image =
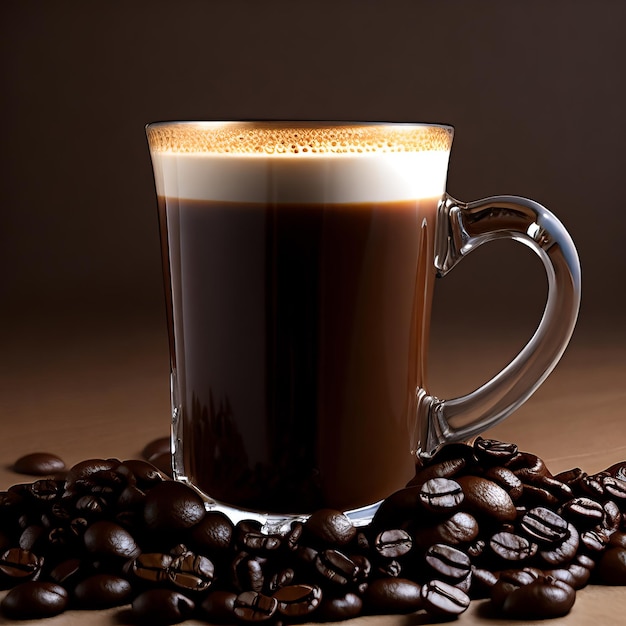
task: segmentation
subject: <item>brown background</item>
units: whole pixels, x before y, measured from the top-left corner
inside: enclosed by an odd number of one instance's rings
[[[0,4],[0,212],[0,489],[24,479],[9,471],[18,455],[47,448],[72,464],[88,457],[137,457],[146,441],[167,434],[169,418],[168,361],[155,197],[144,128],[146,122],[169,119],[289,118],[447,122],[457,127],[447,190],[464,201],[501,193],[526,195],[545,204],[560,217],[576,241],[583,267],[583,300],[578,328],[560,366],[528,402],[490,434],[544,457],[554,472],[578,466],[592,473],[625,458],[626,344],[623,310],[626,283],[624,165],[626,95],[624,34],[626,5],[622,0],[380,0],[227,0],[43,1],[3,0]],[[546,281],[539,261],[523,246],[498,242],[479,249],[436,286],[431,369],[432,392],[445,397],[470,390],[498,371],[533,332],[543,308]],[[620,624],[626,607],[624,588],[595,588],[583,590],[571,615],[553,625]],[[114,610],[86,616],[76,611],[51,620],[50,624],[121,624]],[[498,625],[504,621],[481,619],[479,605],[473,606],[462,623]],[[421,623],[415,616],[381,622],[394,626]]]

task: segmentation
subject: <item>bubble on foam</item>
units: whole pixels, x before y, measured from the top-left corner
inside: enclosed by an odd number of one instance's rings
[[[326,123],[235,122],[174,122],[148,125],[147,132],[152,152],[250,155],[298,155],[307,156],[337,154],[384,154],[431,151],[446,151],[450,149],[453,132],[451,127],[438,125],[370,123],[366,124]]]

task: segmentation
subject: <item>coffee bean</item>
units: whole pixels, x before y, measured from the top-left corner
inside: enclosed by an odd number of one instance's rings
[[[530,620],[551,618],[563,616],[569,613],[575,601],[575,590],[565,583],[550,577],[541,576],[529,584],[512,591],[503,603],[502,610],[505,615],[513,618]]]
[[[93,483],[85,481],[98,472],[114,470],[120,465],[119,461],[112,459],[89,459],[80,462],[71,467],[66,476],[66,490],[73,491],[78,485],[79,489],[82,486],[88,490]]]
[[[458,478],[458,484],[462,487],[465,498],[464,506],[474,515],[500,522],[514,521],[517,516],[516,507],[508,493],[496,483],[488,479],[474,476],[464,476]]]
[[[419,498],[424,508],[429,511],[437,513],[455,511],[464,499],[464,493],[459,483],[451,479],[443,478],[432,478],[421,486],[419,492]]]
[[[519,562],[524,561],[535,555],[537,551],[537,545],[524,537],[510,532],[503,531],[497,533],[492,536],[489,542],[490,547],[493,553],[506,561],[510,561]]]
[[[578,497],[564,503],[559,510],[560,515],[572,522],[579,528],[590,528],[603,522],[605,514],[602,504],[588,497]]]
[[[0,555],[0,574],[8,578],[17,582],[24,581],[37,577],[43,564],[43,559],[30,551],[19,548],[10,548]]]
[[[174,559],[173,555],[162,553],[144,553],[137,557],[131,562],[130,569],[131,574],[139,580],[154,583],[159,583],[167,580],[169,567]]]
[[[383,531],[377,535],[374,544],[375,549],[378,554],[383,557],[393,559],[397,558],[406,554],[412,549],[412,540],[410,536],[405,530],[399,529],[392,529]]]
[[[302,584],[284,586],[273,594],[273,598],[278,601],[277,610],[278,612],[288,618],[293,618],[302,617],[310,614],[319,606],[322,596],[322,590],[318,585]]]
[[[133,595],[133,591],[131,585],[126,579],[109,574],[95,574],[83,580],[77,584],[74,590],[74,596],[79,605],[85,608],[96,609],[103,609],[118,606],[129,603]]]
[[[94,523],[86,529],[83,537],[84,545],[89,552],[100,557],[124,560],[133,559],[138,556],[140,550],[131,534],[124,528],[119,525],[108,521],[102,520]]]
[[[604,488],[605,496],[612,498],[623,507],[626,506],[626,479],[621,479],[611,476],[603,476],[602,483]]]
[[[512,470],[523,482],[527,481],[531,483],[539,476],[548,476],[550,473],[542,459],[534,454],[523,452],[519,452],[504,464],[507,468]]]
[[[142,460],[132,459],[123,461],[116,469],[118,473],[126,477],[129,484],[134,483],[142,490],[148,489],[163,481],[163,477],[159,470],[151,463]]]
[[[617,547],[626,549],[626,532],[617,531],[611,534],[608,545],[610,547]]]
[[[46,582],[29,581],[20,584],[9,591],[0,604],[3,613],[7,618],[19,620],[32,619],[40,619],[54,616],[63,612],[68,604],[68,594],[66,590],[56,583]]]
[[[377,571],[381,573],[385,576],[394,577],[399,577],[402,571],[402,567],[398,560],[393,559],[391,560],[385,560],[381,562],[377,565]]]
[[[554,475],[554,478],[571,487],[574,487],[578,485],[579,481],[587,475],[582,469],[578,468],[572,468],[574,469],[567,470]]]
[[[195,554],[190,552],[187,552],[172,561],[168,569],[168,578],[174,585],[185,590],[196,592],[208,590],[214,578],[214,566],[210,559],[204,556]]]
[[[234,617],[234,612],[235,602],[237,598],[237,594],[231,591],[221,590],[216,590],[210,592],[203,600],[200,607],[204,618],[211,623],[218,624],[227,624],[233,621]]]
[[[158,588],[145,591],[135,598],[132,603],[132,616],[137,622],[154,626],[177,624],[191,617],[195,608],[194,602],[179,592],[162,588]]]
[[[280,537],[265,534],[261,532],[244,532],[246,533],[241,533],[238,539],[238,544],[241,549],[256,552],[268,552],[278,550],[282,544]]]
[[[518,452],[517,445],[510,443],[506,443],[495,440],[478,437],[474,443],[474,451],[480,462],[489,465],[493,465],[503,463],[513,458]]]
[[[432,478],[452,478],[460,473],[468,464],[468,459],[459,457],[443,460],[439,462],[432,463],[427,466],[420,468],[415,475],[407,485],[407,487],[416,486],[420,486]]]
[[[573,525],[569,522],[568,527],[569,534],[566,539],[560,543],[548,549],[542,550],[538,553],[546,563],[554,567],[570,562],[576,554],[579,544],[579,533]]]
[[[483,474],[485,478],[494,482],[504,489],[515,503],[523,494],[523,486],[522,482],[510,469],[499,466],[491,467]]]
[[[613,585],[626,585],[626,549],[619,547],[611,547],[604,552],[597,565],[597,573],[599,578],[604,584]]]
[[[52,475],[56,473],[65,471],[66,467],[65,462],[59,457],[53,454],[46,452],[36,452],[20,457],[13,465],[13,471],[18,473],[39,476]]]
[[[312,514],[306,521],[304,525],[304,531],[308,536],[324,543],[339,546],[347,545],[356,535],[356,529],[349,518],[344,513],[331,509],[320,509]]]
[[[39,503],[48,503],[57,500],[62,496],[64,489],[64,481],[49,479],[42,479],[36,481],[29,485],[26,491],[28,496]]]
[[[329,594],[324,594],[320,605],[314,617],[319,621],[328,622],[348,620],[356,617],[361,613],[363,602],[360,596],[352,592],[347,592],[346,594],[338,596],[332,596]]]
[[[454,582],[465,579],[471,571],[471,562],[469,556],[460,550],[451,546],[444,544],[435,544],[426,551],[425,558],[426,562],[436,573],[435,578]]]
[[[171,437],[162,437],[151,441],[144,447],[141,454],[144,459],[150,461],[150,459],[157,455],[164,454],[171,454]]]
[[[471,597],[476,599],[488,597],[491,592],[491,588],[498,582],[498,576],[490,570],[485,568],[472,566],[471,569],[471,585],[470,589],[471,593]]]
[[[165,481],[158,484],[147,492],[144,508],[144,520],[148,529],[163,532],[174,532],[191,528],[200,522],[206,513],[203,501],[196,491],[182,482],[174,481]]]
[[[254,591],[246,591],[239,594],[234,603],[234,614],[241,620],[247,622],[255,622],[268,620],[277,612],[278,602],[276,599]]]
[[[278,590],[293,583],[295,576],[295,570],[289,567],[288,568],[284,568],[272,574],[267,583],[267,589],[272,594]]]
[[[324,550],[318,553],[315,560],[315,566],[318,572],[327,580],[339,585],[344,585],[355,581],[358,573],[358,567],[352,559],[335,549]]]
[[[522,518],[520,522],[520,527],[532,540],[542,545],[550,545],[561,542],[567,537],[568,531],[568,523],[559,515],[544,507],[536,507],[527,512]]]
[[[423,511],[420,498],[421,485],[408,487],[395,492],[385,499],[378,508],[371,523],[371,528],[379,530],[400,526],[409,520],[415,519]]]
[[[601,553],[605,548],[609,540],[609,535],[600,529],[590,529],[580,533],[580,540],[579,549],[584,549],[588,553],[592,555]]]
[[[443,543],[455,546],[468,543],[474,541],[478,535],[479,531],[479,525],[475,518],[470,514],[463,511],[458,511],[447,519],[432,527],[422,528],[416,531],[413,539],[417,546],[425,549],[436,543]]]
[[[605,470],[606,473],[612,476],[621,480],[626,481],[626,461],[623,461],[616,463]]]
[[[406,614],[414,612],[422,607],[421,588],[419,584],[411,580],[402,578],[380,578],[372,581],[367,588],[364,595],[364,602],[368,612],[381,614],[390,613]]]
[[[208,511],[201,521],[192,528],[191,535],[192,540],[197,547],[209,553],[216,551],[220,553],[226,552],[230,547],[232,540],[234,531],[234,527],[231,521],[224,513],[216,511]]]
[[[589,570],[585,570],[586,576],[577,575],[577,570],[571,570],[568,568],[560,568],[558,569],[552,569],[544,570],[543,574],[550,577],[565,583],[576,590],[582,588],[588,581],[590,574]]]
[[[524,568],[522,569],[512,569],[501,571],[499,575],[498,579],[491,589],[490,596],[492,605],[497,609],[501,609],[504,602],[511,592],[522,586],[527,585],[536,580],[541,573],[533,568]]]
[[[437,580],[433,580],[423,585],[421,589],[422,607],[429,613],[436,616],[455,616],[461,614],[469,607],[470,599],[464,591],[444,582]]]

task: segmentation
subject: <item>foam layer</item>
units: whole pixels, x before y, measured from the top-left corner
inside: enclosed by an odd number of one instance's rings
[[[158,195],[199,200],[246,202],[340,203],[396,201],[441,196],[445,188],[448,157],[452,138],[452,128],[442,126],[379,124],[333,126],[316,124],[285,125],[277,123],[179,123],[150,125],[147,129]]]

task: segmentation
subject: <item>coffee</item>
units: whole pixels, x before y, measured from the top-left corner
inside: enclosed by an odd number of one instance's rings
[[[405,485],[415,470],[410,444],[416,389],[424,387],[424,359],[435,270],[433,265],[435,216],[445,181],[430,170],[448,156],[443,151],[391,153],[370,144],[368,154],[306,154],[307,146],[290,143],[287,150],[302,157],[283,159],[278,155],[243,154],[245,142],[231,155],[157,153],[155,172],[165,180],[176,176],[177,196],[158,196],[169,303],[177,448],[174,471],[217,500],[245,509],[285,513],[309,512],[323,506],[346,510],[371,504]]]

